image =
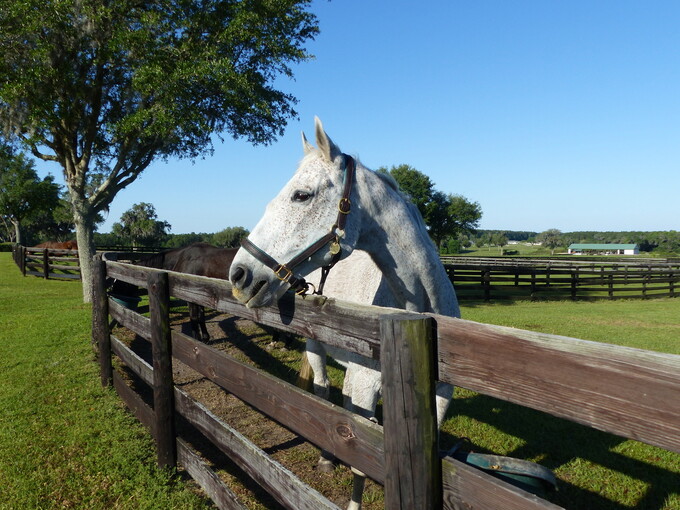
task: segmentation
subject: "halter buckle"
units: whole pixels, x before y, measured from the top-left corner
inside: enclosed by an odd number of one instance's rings
[[[338,205],[338,211],[342,214],[346,215],[350,213],[351,209],[351,202],[349,198],[344,197],[339,200]]]
[[[293,274],[292,270],[283,264],[279,264],[279,265],[272,269],[277,277],[278,278],[285,283],[288,283]],[[283,276],[281,275],[283,272]]]

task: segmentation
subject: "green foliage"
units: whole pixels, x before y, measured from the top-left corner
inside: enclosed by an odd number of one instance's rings
[[[28,159],[21,153],[16,153],[7,146],[0,146],[0,214],[5,220],[5,227],[12,226],[14,231],[7,232],[6,237],[22,244],[22,224],[38,219],[40,215],[49,215],[59,202],[59,186],[54,181],[54,177],[50,175],[41,180],[35,171],[33,161]]]
[[[293,77],[291,66],[311,58],[303,46],[318,33],[315,16],[307,11],[311,0],[249,0],[236,2],[104,0],[66,0],[52,3],[41,0],[6,0],[0,9],[0,125],[6,138],[24,144],[37,157],[60,165],[70,193],[79,245],[85,300],[89,300],[88,292],[94,228],[98,213],[107,209],[119,191],[132,183],[156,158],[195,157],[211,153],[213,136],[226,133],[258,144],[269,143],[282,134],[288,119],[295,116],[295,97],[278,89],[280,76]]]
[[[560,246],[564,246],[564,240],[561,231],[557,229],[550,229],[541,233],[536,237],[536,241],[541,243],[542,245],[551,250],[551,253],[554,254],[555,248]]]
[[[239,247],[241,240],[248,236],[249,232],[248,230],[242,227],[229,227],[212,235],[212,244],[220,247],[231,248]]]
[[[446,194],[434,188],[434,184],[429,177],[409,165],[403,164],[389,169],[385,167],[378,168],[378,172],[386,173],[392,176],[398,184],[401,190],[409,196],[418,209],[428,229],[430,236],[437,246],[441,246],[443,241],[448,238],[455,238],[473,233],[478,225],[482,215],[481,206],[476,202],[471,202],[461,195]]]
[[[213,234],[203,233],[193,233],[177,234],[171,234],[166,237],[165,247],[172,248],[180,248],[194,243],[201,242],[212,243]]]
[[[157,215],[153,205],[146,203],[134,204],[132,208],[122,214],[120,222],[113,225],[112,229],[112,233],[122,239],[127,241],[133,246],[158,246],[162,244],[167,235],[167,231],[172,226],[166,221],[161,221],[157,219]]]

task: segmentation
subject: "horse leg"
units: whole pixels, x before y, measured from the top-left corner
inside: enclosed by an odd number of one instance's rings
[[[329,399],[330,385],[327,374],[326,363],[326,351],[322,343],[312,339],[307,339],[306,344],[306,356],[313,373],[313,390],[316,395],[327,400]],[[317,470],[322,472],[329,473],[334,470],[334,458],[329,452],[322,450],[317,466]]]
[[[356,358],[356,361],[350,362],[347,369],[343,386],[343,392],[345,407],[353,412],[373,421],[377,422],[374,415],[381,389],[381,374],[378,363],[372,360]],[[364,473],[353,467],[352,471],[354,475],[352,495],[347,510],[360,510],[366,477]]]
[[[435,398],[437,414],[437,427],[440,428],[444,420],[445,416],[453,395],[454,387],[450,384],[438,381],[436,384],[435,394]]]
[[[205,309],[202,305],[198,305],[199,315],[198,319],[198,323],[201,329],[202,333],[202,340],[205,342],[209,341],[211,338],[208,332],[206,323],[205,314]]]
[[[192,335],[195,339],[205,341],[210,340],[210,336],[207,330],[205,319],[204,307],[193,303],[188,303],[190,320]]]

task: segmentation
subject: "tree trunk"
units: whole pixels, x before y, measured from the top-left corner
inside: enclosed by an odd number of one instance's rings
[[[92,302],[92,277],[93,271],[92,262],[95,252],[94,237],[93,239],[94,225],[93,216],[85,215],[78,211],[74,212],[74,218],[76,229],[76,237],[78,245],[79,262],[81,273],[83,292],[83,302],[88,303]]]
[[[11,220],[12,225],[14,226],[15,234],[15,242],[20,245],[22,245],[22,241],[23,241],[21,234],[21,227],[20,222],[15,220]]]

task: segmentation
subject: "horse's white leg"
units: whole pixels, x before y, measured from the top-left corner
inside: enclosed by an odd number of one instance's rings
[[[381,374],[378,362],[360,357],[349,363],[347,370],[343,387],[343,394],[345,398],[345,407],[355,413],[375,421],[374,415],[381,389]],[[365,474],[355,468],[351,468],[354,474],[352,496],[347,510],[360,510],[365,483]]]
[[[326,359],[326,351],[322,343],[312,339],[307,339],[306,344],[306,352],[307,358],[313,373],[313,390],[316,395],[327,400],[329,399],[330,385],[327,374]],[[317,469],[323,472],[332,472],[334,469],[333,456],[327,452],[322,450],[321,455],[318,462]]]
[[[454,387],[450,384],[441,382],[437,382],[436,387],[436,399],[437,421],[438,428],[440,428],[444,420],[445,416],[453,395]]]

